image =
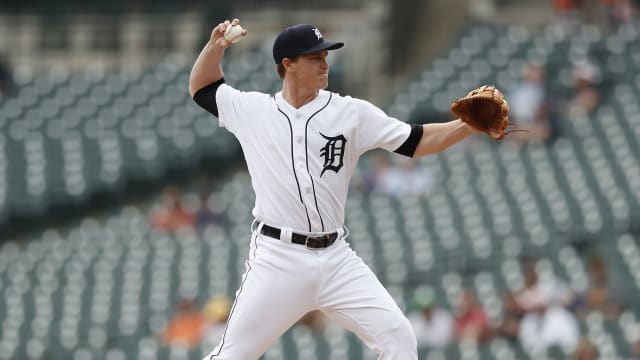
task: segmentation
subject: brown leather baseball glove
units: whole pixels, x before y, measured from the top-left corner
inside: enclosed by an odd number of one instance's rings
[[[463,121],[478,131],[486,133],[489,137],[495,140],[499,140],[503,139],[505,135],[512,131],[507,130],[508,126],[512,124],[508,120],[509,106],[501,91],[492,86],[485,85],[469,92],[465,97],[454,100],[451,106],[451,111]]]

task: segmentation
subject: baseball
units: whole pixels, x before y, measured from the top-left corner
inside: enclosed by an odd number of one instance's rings
[[[243,37],[242,33],[244,29],[243,29],[239,24],[234,26],[230,25],[227,28],[224,35],[225,40],[229,41],[231,43],[235,43],[239,42],[242,38]]]

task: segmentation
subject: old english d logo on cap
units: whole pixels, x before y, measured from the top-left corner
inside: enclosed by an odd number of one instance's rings
[[[324,50],[334,50],[343,47],[345,43],[339,42],[333,42],[325,41],[319,29],[313,25],[307,24],[298,24],[287,27],[279,33],[273,45],[273,57],[276,64],[281,63],[283,58],[291,58],[300,55],[308,54]]]
[[[320,29],[314,28],[313,29],[313,30],[318,39],[318,40],[322,39],[322,35],[320,31],[318,30]]]

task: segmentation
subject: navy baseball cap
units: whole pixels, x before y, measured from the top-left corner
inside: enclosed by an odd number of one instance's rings
[[[314,26],[309,24],[297,24],[285,28],[277,37],[273,45],[273,57],[276,64],[280,64],[284,58],[291,58],[300,55],[308,54],[324,50],[334,50],[343,47],[345,43],[339,42],[332,42],[324,41],[323,37],[319,30]]]

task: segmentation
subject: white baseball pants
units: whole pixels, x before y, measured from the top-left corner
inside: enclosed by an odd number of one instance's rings
[[[236,296],[223,338],[219,344],[204,360],[257,360],[285,332],[309,311],[318,309],[345,328],[355,333],[371,349],[379,353],[379,359],[392,360],[418,360],[415,334],[411,325],[390,295],[370,269],[342,238],[326,249],[309,249],[301,245],[288,243],[259,234],[259,227],[252,234],[249,258],[246,263],[246,270]]]

